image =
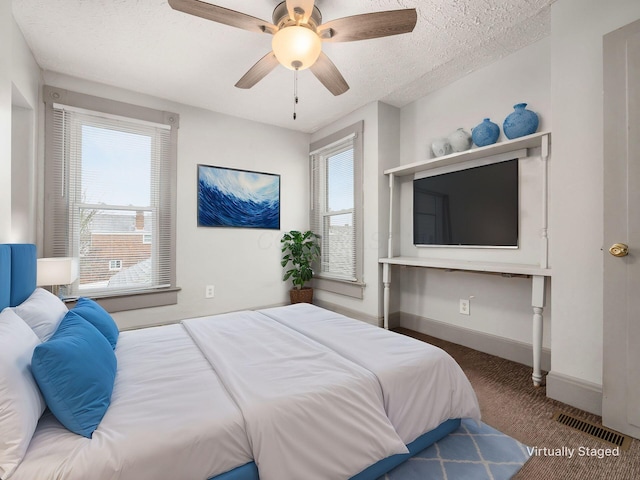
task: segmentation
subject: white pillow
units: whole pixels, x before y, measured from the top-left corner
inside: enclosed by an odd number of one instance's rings
[[[36,288],[36,290],[21,304],[14,308],[15,313],[26,322],[40,339],[43,342],[49,339],[55,332],[62,319],[68,311],[66,305],[56,296],[44,289],[40,288]]]
[[[36,428],[39,419],[45,409],[46,404],[31,373],[31,361],[34,348],[41,343],[35,333],[9,308],[5,308],[0,314],[0,478],[8,478],[22,460]]]

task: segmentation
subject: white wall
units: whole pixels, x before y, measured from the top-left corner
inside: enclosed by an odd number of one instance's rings
[[[513,105],[526,102],[530,109],[538,113],[540,120],[539,131],[551,130],[550,85],[550,40],[546,38],[408,105],[401,110],[401,165],[431,158],[430,145],[434,139],[445,136],[460,127],[469,131],[486,117],[501,126],[505,117],[513,111]],[[532,340],[531,280],[474,273],[448,272],[413,268],[395,269],[392,280],[392,293],[397,298],[400,291],[398,307],[402,312],[439,321],[455,326],[530,344]],[[520,245],[518,250],[488,249],[416,248],[412,243],[412,178],[403,179],[400,183],[400,242],[402,255],[497,261],[514,263],[537,264],[540,258],[541,192],[542,171],[539,154],[520,161]],[[550,347],[550,317],[548,308],[545,312],[543,347]],[[459,314],[459,299],[472,297],[469,317]],[[552,155],[550,170],[556,160]],[[502,133],[499,142],[505,139]],[[549,232],[552,241],[554,232]]]
[[[174,321],[185,318],[236,310],[288,303],[288,284],[282,283],[282,268],[280,264],[280,241],[282,230],[307,229],[309,200],[307,188],[309,135],[245,120],[144,95],[78,79],[46,72],[44,77],[47,84],[75,91],[154,108],[177,112],[181,116],[178,137],[177,200],[177,284],[181,289],[177,305],[117,313],[113,315],[121,329]],[[197,197],[196,164],[216,165],[272,173],[281,174],[281,231],[269,230],[197,227],[196,207]],[[215,299],[205,299],[205,285],[215,285]]]
[[[39,112],[41,108],[39,100],[42,77],[41,72],[17,24],[13,20],[12,39],[12,82],[11,153],[12,159],[11,192],[12,230],[11,241],[20,242],[35,243],[37,239],[36,201],[39,176],[37,175],[38,127]]]
[[[11,79],[12,39],[13,19],[10,1],[1,1],[0,6],[0,242],[6,242],[11,241],[11,113],[12,106],[11,99]]]
[[[378,246],[378,258],[388,257],[389,235],[389,212],[388,208],[390,195],[389,180],[384,171],[398,165],[401,148],[401,109],[379,102],[379,113],[378,117],[379,127],[379,163],[377,184],[379,209],[378,214],[378,232],[377,236]],[[378,273],[379,317],[381,317],[380,325],[383,325],[383,314],[384,310],[383,299],[382,270],[378,264]],[[390,311],[396,311],[397,307],[392,301]]]
[[[12,158],[11,185],[11,214],[12,236],[11,241],[18,242],[35,243],[36,237],[35,203],[33,196],[36,178],[34,139],[35,127],[34,110],[17,105],[15,99],[17,94],[13,91],[14,102],[12,106],[11,150]]]
[[[552,264],[553,272],[552,372],[602,385],[603,273],[603,186],[602,181],[603,159],[603,82],[602,49],[603,35],[640,18],[640,3],[636,0],[618,0],[607,2],[595,0],[561,0],[553,4],[551,14],[552,29],[551,40],[551,100],[553,115],[553,130],[552,151],[554,170],[550,186],[553,203],[550,220],[553,236]]]
[[[12,15],[11,2],[0,2],[0,242],[36,242],[35,198],[36,194],[36,168],[38,105],[39,87],[41,78],[40,71]]]

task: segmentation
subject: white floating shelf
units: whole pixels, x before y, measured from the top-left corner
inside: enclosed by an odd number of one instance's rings
[[[550,132],[540,132],[531,135],[486,146],[455,153],[444,156],[417,162],[410,164],[392,168],[385,170],[383,174],[399,176],[410,175],[422,171],[478,159],[518,150],[525,148],[535,148],[542,147],[543,137],[550,136]]]

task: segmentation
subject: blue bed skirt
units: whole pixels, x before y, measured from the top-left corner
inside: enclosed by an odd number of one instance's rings
[[[458,429],[461,423],[461,419],[449,419],[434,429],[422,435],[408,445],[409,453],[394,455],[380,461],[351,478],[351,480],[375,480],[416,454],[452,432]],[[251,462],[214,477],[209,480],[259,480],[258,470],[255,462]]]

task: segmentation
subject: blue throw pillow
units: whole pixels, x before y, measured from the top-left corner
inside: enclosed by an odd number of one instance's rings
[[[73,309],[74,312],[89,322],[100,331],[109,342],[114,350],[115,349],[119,333],[118,328],[110,314],[94,300],[88,298],[82,297],[77,300],[76,306]]]
[[[31,367],[32,373],[45,399],[47,406],[61,423],[72,432],[90,438],[102,419],[109,406],[117,369],[117,361],[111,345],[97,329],[71,310],[65,316],[53,336],[47,341],[36,346],[33,353]]]

